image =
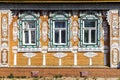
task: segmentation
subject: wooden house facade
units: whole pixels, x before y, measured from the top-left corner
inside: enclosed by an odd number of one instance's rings
[[[119,68],[120,66],[120,23],[120,6],[118,1],[118,3],[109,1],[108,3],[103,1],[103,2],[99,1],[97,2],[93,1],[86,2],[88,1],[81,2],[83,1],[51,1],[53,2],[47,1],[35,1],[37,2],[28,1],[24,2],[20,1],[16,2],[8,1],[2,2],[1,0],[0,7],[0,67],[43,67],[47,68],[52,67],[58,67],[56,68],[63,67],[75,67],[79,68],[84,67],[90,67],[94,68],[99,67],[104,68],[108,67],[109,68]]]

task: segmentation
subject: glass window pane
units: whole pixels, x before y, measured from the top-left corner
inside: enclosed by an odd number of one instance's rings
[[[23,29],[28,29],[29,28],[29,24],[26,20],[24,23],[23,21]]]
[[[35,31],[31,31],[31,43],[35,43],[36,38]]]
[[[55,30],[55,43],[59,43],[59,31],[57,30]]]
[[[84,26],[87,27],[95,27],[95,21],[91,20],[85,20],[84,22]]]
[[[91,43],[95,43],[95,30],[91,30]]]
[[[84,43],[88,43],[89,41],[89,31],[88,30],[84,30]]]
[[[61,40],[62,38],[61,42],[63,43],[66,43],[66,32],[67,31],[63,30],[61,32]]]
[[[29,20],[27,21],[29,24],[29,28],[35,28],[35,21],[33,20]]]
[[[65,28],[65,21],[55,21],[55,28]]]
[[[29,43],[29,35],[28,31],[24,31],[25,35],[25,43]]]

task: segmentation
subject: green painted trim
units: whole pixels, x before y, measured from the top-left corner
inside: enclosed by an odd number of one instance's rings
[[[50,47],[55,48],[59,47],[60,48],[65,48],[69,47],[70,42],[69,44],[70,37],[70,33],[69,32],[70,28],[70,24],[68,19],[69,17],[69,15],[64,12],[59,11],[52,14],[51,12],[50,16],[51,14],[50,19],[50,44],[49,42]],[[68,24],[66,24],[67,28],[65,29],[67,29],[66,34],[66,45],[54,45],[53,40],[53,33],[54,35],[53,30],[53,23],[56,21],[64,21]],[[60,14],[61,16],[62,17],[59,16]],[[56,18],[56,16],[57,16],[57,17]]]
[[[95,47],[96,48],[100,46],[100,36],[101,38],[100,33],[101,35],[100,26],[101,22],[99,16],[99,15],[100,14],[96,15],[97,13],[92,14],[82,13],[80,19],[79,17],[79,21],[80,25],[79,23],[80,27],[80,38],[79,47],[86,47],[84,48],[90,47],[88,48],[93,47]],[[97,22],[97,40],[96,44],[83,44],[83,20],[86,20],[84,19],[92,20],[96,20]],[[86,17],[89,15],[93,15],[93,18]]]
[[[40,32],[39,27],[40,29],[39,25],[40,26],[39,24],[40,22],[39,18],[32,13],[30,14],[29,12],[28,14],[26,13],[22,14],[20,14],[19,19],[19,30],[20,28],[19,33],[19,47],[26,48],[34,48],[39,47],[40,42],[39,41]],[[34,20],[35,21],[36,29],[36,44],[34,45],[23,45],[23,40],[22,42],[23,38],[23,34],[22,27],[22,23],[23,21],[27,21],[28,20]],[[35,18],[28,18],[28,19],[24,17],[26,16],[29,15]]]

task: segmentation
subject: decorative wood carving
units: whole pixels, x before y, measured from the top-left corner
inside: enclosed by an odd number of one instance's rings
[[[18,36],[18,32],[17,23],[16,20],[13,24],[13,41],[17,41]]]
[[[62,58],[66,56],[67,56],[67,54],[59,52],[60,53],[55,53],[54,56],[58,58]]]

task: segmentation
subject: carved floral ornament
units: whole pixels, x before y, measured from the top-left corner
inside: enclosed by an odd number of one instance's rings
[[[6,37],[7,35],[7,18],[8,17],[4,16],[2,18],[2,33],[3,37]]]
[[[111,45],[111,49],[115,48],[119,49],[119,47],[118,43],[114,43]]]
[[[3,44],[2,42],[1,49],[1,50],[5,49],[8,50],[8,44],[4,42]]]
[[[17,24],[16,20],[13,24],[13,41],[17,41],[18,31]]]
[[[78,35],[78,22],[77,21],[73,21],[72,28],[72,34],[74,42],[77,41]]]
[[[6,64],[7,58],[7,50],[3,50],[2,57],[2,63],[5,64]]]
[[[118,56],[119,52],[117,48],[113,48],[115,49],[112,49],[112,61],[114,65],[118,63],[118,58],[119,54]]]
[[[118,30],[113,30],[112,34],[113,34],[114,37],[117,37],[119,35]]]
[[[45,43],[47,41],[47,37],[48,27],[47,28],[48,24],[45,20],[42,24],[42,38]]]

